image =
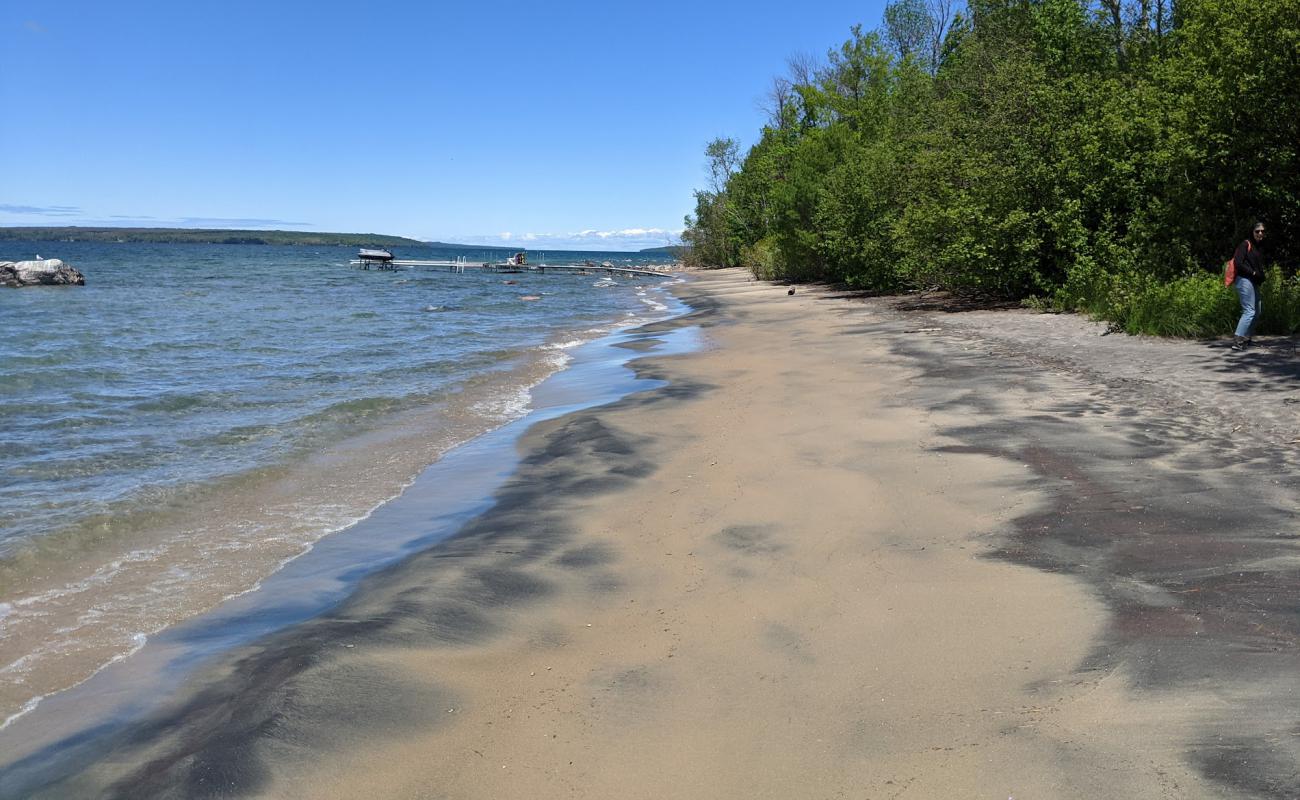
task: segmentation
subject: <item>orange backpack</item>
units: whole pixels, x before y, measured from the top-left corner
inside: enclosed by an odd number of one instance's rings
[[[1224,278],[1224,286],[1231,286],[1235,281],[1236,275],[1235,252],[1234,256],[1227,261],[1225,265]],[[1251,242],[1248,238],[1246,242],[1248,254],[1253,248]]]

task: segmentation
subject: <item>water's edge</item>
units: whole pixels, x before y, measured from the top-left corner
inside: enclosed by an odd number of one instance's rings
[[[42,699],[76,685],[163,631],[252,588],[325,537],[367,516],[456,446],[525,414],[533,386],[568,363],[570,350],[586,340],[664,316],[657,281],[595,281],[591,276],[442,274],[431,271],[367,272],[348,269],[344,250],[294,247],[96,244],[62,245],[58,251],[95,277],[85,288],[47,287],[0,293],[0,317],[10,324],[0,346],[0,623],[0,730],[32,710]]]
[[[0,732],[0,797],[24,796],[96,759],[109,746],[116,732],[161,706],[198,668],[237,648],[325,613],[353,594],[364,578],[454,536],[469,521],[491,507],[493,495],[520,464],[516,446],[527,430],[537,423],[606,404],[660,386],[664,382],[635,374],[631,363],[645,355],[662,356],[688,352],[699,346],[698,330],[690,319],[691,306],[673,299],[665,319],[594,340],[574,349],[570,364],[532,389],[532,409],[527,415],[459,446],[425,469],[400,495],[376,509],[370,516],[317,542],[314,548],[259,583],[256,588],[226,601],[214,610],[164,630],[128,657],[109,665],[78,686],[46,698],[37,708]]]

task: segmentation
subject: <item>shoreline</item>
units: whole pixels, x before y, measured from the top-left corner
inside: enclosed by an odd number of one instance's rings
[[[1016,344],[1016,328],[1047,323],[996,318],[990,333],[977,317],[928,317],[814,288],[787,299],[784,289],[728,272],[701,275],[682,289],[694,313],[641,329],[646,338],[699,324],[709,344],[688,356],[637,355],[636,379],[656,382],[615,402],[537,421],[519,439],[519,462],[491,499],[452,536],[367,577],[343,604],[236,650],[189,682],[165,710],[126,727],[109,761],[88,756],[48,791],[148,797],[216,791],[228,796],[691,797],[898,796],[1105,796],[1288,797],[1295,704],[1287,683],[1296,665],[1294,536],[1268,535],[1293,524],[1294,461],[1239,444],[1192,408],[1152,403],[1161,393],[1121,374],[1111,381],[1055,355],[1074,343]],[[1254,481],[1249,512],[1223,508],[1226,492],[1242,480]],[[1157,360],[1176,368],[1181,346],[1148,343]]]
[[[75,687],[50,695],[31,713],[0,734],[0,748],[8,762],[0,766],[0,797],[25,796],[46,780],[40,775],[62,773],[112,746],[116,736],[152,711],[160,696],[174,691],[215,656],[218,671],[225,657],[250,643],[317,617],[348,596],[360,581],[455,533],[463,523],[488,507],[493,487],[503,481],[518,461],[514,442],[534,423],[609,400],[652,382],[633,376],[624,365],[637,352],[657,346],[669,350],[694,346],[688,340],[639,343],[647,337],[639,324],[579,345],[572,364],[534,387],[530,413],[460,445],[424,470],[402,493],[350,527],[318,540],[311,551],[293,560],[249,590],[226,600],[216,608],[164,630],[130,658],[116,659]]]
[[[299,502],[284,485],[301,485],[307,470],[329,476],[351,469],[358,457],[399,465],[421,458],[390,494],[339,524],[327,524],[323,532],[302,536],[281,547],[273,560],[236,564],[238,576],[269,562],[269,569],[252,575],[232,591],[203,595],[201,605],[188,604],[186,614],[177,610],[179,599],[171,595],[167,602],[170,615],[154,627],[133,627],[128,649],[116,650],[78,673],[80,661],[47,663],[42,650],[19,658],[9,667],[29,669],[25,662],[40,657],[36,674],[42,683],[40,691],[3,718],[0,733],[36,710],[41,704],[81,686],[139,652],[150,640],[174,638],[176,629],[218,612],[226,605],[260,589],[293,562],[307,555],[325,540],[358,526],[406,492],[424,472],[457,450],[513,425],[516,429],[539,410],[532,395],[547,380],[571,368],[574,352],[593,345],[598,349],[627,336],[645,321],[613,318],[600,328],[555,331],[550,340],[522,353],[528,358],[506,372],[481,374],[454,389],[461,405],[409,409],[393,415],[382,425],[340,441],[300,461],[233,476],[206,486],[193,487],[184,509],[173,509],[169,518],[153,512],[155,535],[134,533],[126,550],[122,547],[87,566],[58,561],[39,571],[41,583],[11,592],[9,599],[22,610],[46,596],[87,593],[116,576],[118,572],[144,573],[152,562],[136,558],[137,551],[150,552],[182,541],[171,532],[231,515],[230,502],[264,517],[274,516],[277,503]],[[669,311],[656,292],[667,292],[666,286],[652,285],[637,291],[646,315],[661,316]],[[309,532],[328,517],[323,511],[310,513],[296,524]],[[384,475],[363,465],[359,473],[365,480]],[[266,547],[290,537],[282,531],[276,532]],[[51,574],[51,566],[66,568],[72,577]],[[23,635],[14,640],[10,630],[10,648],[23,644]],[[72,675],[66,683],[51,683],[58,675]],[[187,565],[173,560],[169,569],[174,572]],[[27,623],[17,613],[7,623]],[[0,604],[0,612],[16,611],[7,604]],[[19,629],[27,639],[36,634]],[[341,507],[342,497],[330,501]],[[96,603],[105,602],[102,590]],[[541,417],[551,412],[542,406]],[[75,526],[64,533],[77,534]]]

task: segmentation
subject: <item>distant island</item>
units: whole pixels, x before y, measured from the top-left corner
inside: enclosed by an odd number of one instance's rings
[[[424,242],[399,236],[365,233],[341,233],[263,230],[158,228],[68,227],[0,227],[0,241],[74,241],[97,242],[282,245],[329,246],[425,246]]]
[[[438,241],[429,241],[423,243],[430,247],[449,250],[486,251],[516,252],[526,249],[520,246],[480,245],[474,245],[442,242]],[[607,250],[597,251],[572,250],[562,247],[554,247],[549,249],[565,252],[636,252],[644,254],[664,254],[678,258],[683,247],[679,245],[671,245],[643,249],[636,251]]]
[[[0,241],[140,243],[166,243],[326,246],[346,246],[353,247],[382,246],[427,247],[448,250],[514,252],[525,249],[519,246],[476,245],[417,240],[398,236],[369,233],[339,233],[272,230],[63,226],[55,227],[0,227]],[[680,259],[683,246],[661,246],[635,251],[644,254],[661,254]]]
[[[450,250],[490,251],[517,252],[524,248],[510,246],[490,245],[474,245],[442,242],[436,241],[427,241],[420,243],[426,246],[434,248]]]

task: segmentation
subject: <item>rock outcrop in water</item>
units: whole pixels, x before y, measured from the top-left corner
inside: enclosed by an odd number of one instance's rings
[[[17,287],[40,285],[85,285],[85,278],[81,272],[69,266],[59,259],[46,259],[44,260],[9,262],[0,261],[0,286]]]

